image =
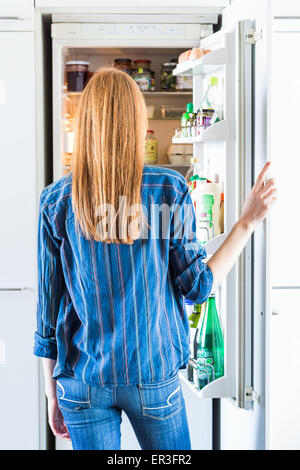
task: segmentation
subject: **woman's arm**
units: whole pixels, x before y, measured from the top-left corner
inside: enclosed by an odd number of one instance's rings
[[[53,398],[56,397],[56,382],[54,378],[53,380],[53,371],[55,367],[56,362],[57,361],[52,359],[46,358],[42,358],[42,362],[44,374],[45,384],[45,393],[48,399],[48,400]]]
[[[56,362],[55,360],[47,358],[42,358],[43,369],[44,373],[45,383],[45,392],[47,397],[48,405],[48,421],[52,431],[55,436],[64,439],[70,440],[69,432],[65,424],[64,419],[58,405],[56,393],[56,381],[52,377]]]
[[[213,291],[222,282],[236,261],[258,223],[265,218],[276,200],[277,188],[276,190],[274,179],[270,179],[267,184],[264,184],[265,176],[271,164],[267,163],[264,167],[246,200],[240,218],[231,231],[225,241],[213,256],[209,260],[207,264],[210,268],[213,274],[214,279],[213,284]]]

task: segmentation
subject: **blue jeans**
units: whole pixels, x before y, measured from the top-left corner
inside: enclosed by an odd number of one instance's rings
[[[57,379],[57,395],[59,407],[62,413],[72,441],[73,449],[78,450],[120,450],[121,435],[120,428],[122,410],[127,414],[142,449],[159,450],[191,450],[189,431],[184,401],[178,375],[175,376],[163,382],[139,385],[125,386],[108,386],[100,387],[87,385],[80,381],[67,376],[62,376]]]

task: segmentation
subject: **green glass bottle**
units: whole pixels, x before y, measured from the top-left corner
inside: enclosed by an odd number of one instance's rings
[[[192,360],[196,360],[197,356],[197,347],[196,338],[199,326],[199,322],[201,314],[201,308],[202,306],[198,304],[194,304],[193,307],[193,311],[188,317],[190,329],[189,333],[190,337],[190,359]],[[191,363],[189,363],[187,368],[188,380],[193,381],[194,372],[192,371],[194,370]]]
[[[224,342],[220,323],[216,307],[215,295],[211,295],[207,301],[198,341],[197,358],[197,379],[196,388],[200,390],[209,383],[223,376],[224,374]]]

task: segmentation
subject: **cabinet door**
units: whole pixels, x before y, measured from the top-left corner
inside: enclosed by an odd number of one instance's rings
[[[273,289],[272,296],[272,301],[273,309],[270,324],[270,357],[269,380],[268,435],[268,448],[274,450],[300,450],[300,404],[299,400],[300,392],[300,378],[299,374],[300,366],[300,317],[299,313],[300,297],[300,289]]]
[[[35,294],[29,291],[19,292],[11,291],[5,292],[0,290],[0,414],[0,449],[10,450],[15,449],[39,449],[39,406],[38,383],[38,363],[32,352],[33,346],[33,335],[35,324],[35,313],[36,303]]]
[[[0,32],[1,67],[0,72],[0,212],[1,223],[0,240],[0,288],[10,287],[32,287],[34,283],[34,269],[36,237],[36,195],[35,150],[34,75],[34,34],[30,32]]]
[[[0,7],[0,31],[33,31],[34,25],[34,0],[1,0]]]

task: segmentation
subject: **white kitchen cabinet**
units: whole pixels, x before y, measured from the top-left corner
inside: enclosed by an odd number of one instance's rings
[[[0,31],[33,31],[34,27],[34,0],[1,0],[0,7]]]
[[[39,405],[38,382],[38,363],[37,358],[33,356],[32,350],[33,346],[33,333],[35,326],[36,297],[34,291],[0,291],[0,418],[0,450],[26,450],[39,448]]]
[[[300,367],[300,289],[273,289],[272,294],[272,300],[273,310],[270,322],[270,354],[268,420],[268,448],[274,450],[300,450],[300,403],[299,399],[300,393],[300,377],[299,373]]]
[[[0,213],[1,221],[0,244],[0,288],[13,288],[34,287],[35,279],[36,217],[36,176],[35,131],[34,36],[34,32],[0,32],[1,67],[0,72],[0,146],[1,150],[0,167]]]

